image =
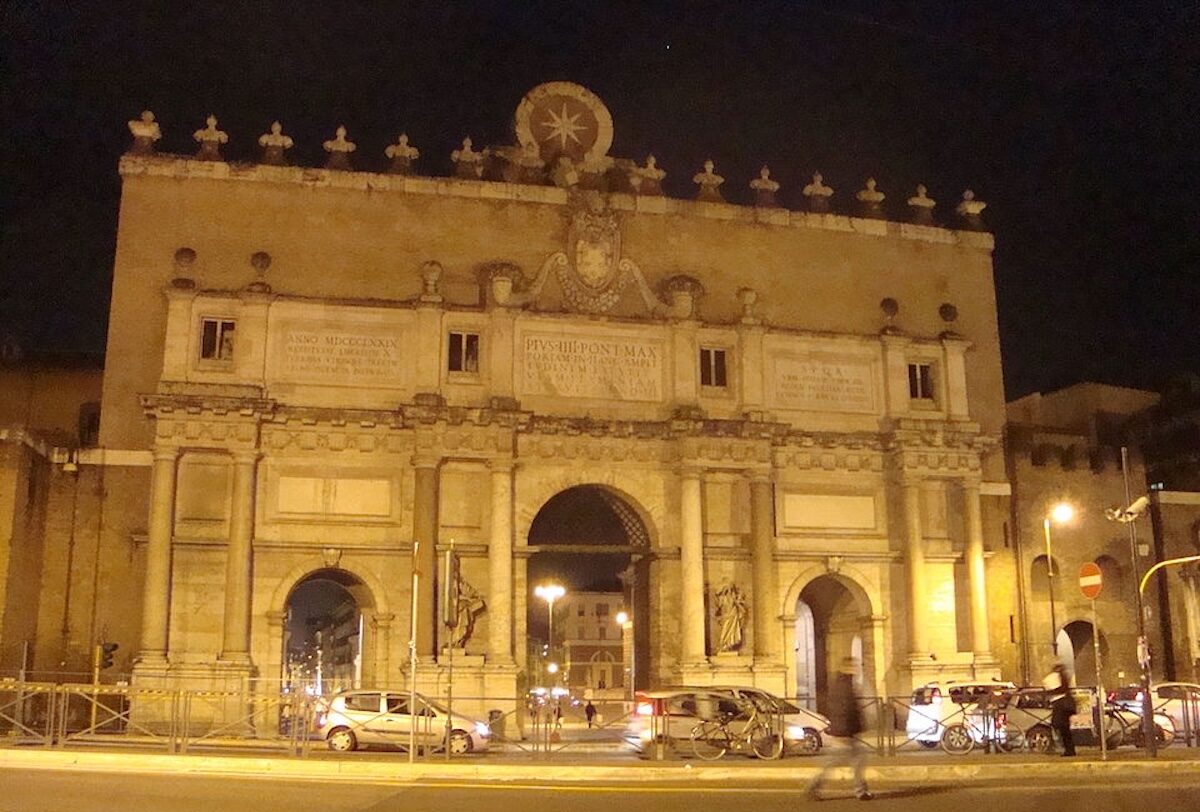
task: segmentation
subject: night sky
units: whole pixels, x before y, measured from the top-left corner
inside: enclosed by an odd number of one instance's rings
[[[193,153],[192,134],[212,111],[231,138],[223,153],[235,161],[255,158],[257,137],[278,117],[296,141],[293,162],[323,165],[322,143],[344,122],[361,169],[383,170],[383,148],[404,130],[422,152],[418,172],[449,175],[449,153],[469,133],[479,145],[509,143],[512,113],[524,92],[545,80],[574,80],[599,94],[614,115],[614,155],[641,158],[652,151],[667,172],[667,194],[692,197],[691,176],[712,157],[731,201],[749,203],[748,181],[767,162],[792,208],[813,169],[821,169],[843,208],[872,175],[898,215],[917,182],[927,183],[944,219],[968,185],[990,205],[983,216],[998,238],[995,262],[1008,396],[1050,390],[1084,379],[1153,387],[1175,372],[1197,370],[1200,345],[1200,164],[1195,124],[1200,102],[1200,3],[1064,3],[690,2],[453,2],[36,3],[11,0],[0,5],[0,112],[4,141],[0,187],[0,329],[33,350],[103,351],[119,189],[116,161],[131,140],[125,122],[149,107],[163,126],[162,152]]]

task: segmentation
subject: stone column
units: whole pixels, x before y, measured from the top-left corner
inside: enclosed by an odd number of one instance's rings
[[[905,561],[908,596],[908,606],[909,652],[915,657],[924,659],[929,655],[928,638],[923,622],[923,614],[928,606],[924,547],[920,512],[921,504],[919,479],[905,479],[901,485],[903,497],[906,531]]]
[[[491,665],[513,665],[512,646],[513,529],[513,514],[512,463],[508,460],[498,460],[491,463],[491,523],[488,553],[489,565],[488,626],[488,658]]]
[[[687,467],[681,470],[681,656],[683,665],[697,665],[706,663],[704,590],[703,531],[701,481],[701,471],[697,468]]]
[[[225,588],[225,609],[221,660],[248,664],[251,596],[252,543],[254,524],[254,505],[256,486],[257,451],[239,451],[234,453],[233,489],[227,553]]]
[[[417,613],[417,656],[431,658],[435,656],[435,644],[434,631],[437,624],[435,594],[435,582],[437,571],[437,560],[436,549],[439,519],[438,506],[438,467],[441,459],[433,456],[420,456],[413,460],[415,471],[414,516],[414,540],[419,542],[417,565],[420,574],[418,588]]]
[[[774,498],[771,480],[767,472],[756,472],[751,475],[750,491],[751,499],[751,526],[753,569],[753,603],[754,655],[768,664],[774,664],[778,657],[778,592],[774,557],[775,549],[774,524]]]
[[[980,486],[979,482],[965,482],[962,487],[965,508],[966,530],[966,560],[970,606],[972,650],[977,658],[990,656],[985,568]]]
[[[166,664],[168,639],[172,546],[177,466],[179,451],[175,448],[156,447],[153,451],[153,458],[147,550],[142,613],[143,611],[140,662]]]
[[[285,641],[287,613],[281,610],[271,609],[265,613],[267,624],[267,650],[265,675],[269,681],[277,676],[282,680],[286,681],[290,675],[286,668],[285,650]]]

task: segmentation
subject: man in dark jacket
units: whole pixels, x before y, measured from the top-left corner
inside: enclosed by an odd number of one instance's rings
[[[1051,725],[1063,744],[1063,756],[1075,756],[1075,750],[1071,725],[1071,717],[1076,711],[1076,703],[1071,690],[1071,677],[1064,664],[1060,661],[1055,663],[1054,667],[1044,680],[1044,685],[1047,690],[1051,708]]]
[[[869,800],[873,797],[866,784],[865,773],[868,748],[857,736],[865,729],[854,681],[857,670],[857,661],[853,658],[845,658],[828,696],[828,716],[830,720],[830,735],[849,738],[849,748],[831,759],[807,788],[807,796],[814,800],[820,799],[820,788],[833,768],[845,765],[852,765],[854,769],[854,784],[855,796],[860,800]]]

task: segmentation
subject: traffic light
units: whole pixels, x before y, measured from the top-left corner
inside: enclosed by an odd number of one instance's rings
[[[119,647],[119,644],[112,642],[103,642],[99,644],[100,652],[100,667],[103,669],[111,667],[114,661],[113,659],[114,653]]]

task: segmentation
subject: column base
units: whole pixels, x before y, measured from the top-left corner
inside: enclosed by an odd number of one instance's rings
[[[278,714],[256,713],[254,709],[270,705],[270,700],[277,694],[274,687],[259,698],[263,701],[256,704],[251,681],[257,672],[249,660],[239,663],[216,661],[209,663],[172,663],[166,658],[143,658],[133,666],[130,716],[131,722],[145,730],[158,733],[186,729],[189,735],[201,735],[214,729],[230,735],[272,737],[279,735]]]
[[[927,652],[909,653],[905,665],[911,679],[911,687],[915,688],[933,681],[970,680],[975,678],[975,668],[972,654],[968,652],[949,654],[939,654],[935,660]]]
[[[678,675],[678,682],[683,685],[692,685],[701,686],[713,684],[713,666],[706,660],[701,661],[682,662],[677,665],[675,670]]]
[[[990,652],[977,652],[973,654],[974,664],[975,678],[980,680],[993,679],[1000,679],[1000,664],[998,659]]]
[[[753,677],[753,686],[762,689],[779,697],[784,697],[794,692],[789,690],[787,684],[787,670],[785,666],[779,664],[775,658],[756,658],[752,669]]]

